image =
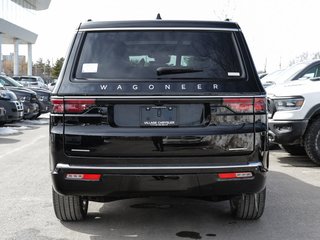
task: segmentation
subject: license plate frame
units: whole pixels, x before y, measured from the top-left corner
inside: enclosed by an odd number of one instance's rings
[[[178,107],[177,106],[173,106],[169,105],[171,106],[141,106],[140,109],[140,126],[143,127],[176,127],[178,123],[177,122],[177,111]]]

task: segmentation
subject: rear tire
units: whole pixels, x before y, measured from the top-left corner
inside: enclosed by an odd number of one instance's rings
[[[305,150],[309,158],[315,163],[319,165],[320,165],[320,117],[311,122],[311,123],[306,132],[304,140]]]
[[[239,197],[230,200],[230,205],[232,214],[237,218],[243,220],[254,220],[259,219],[262,215],[264,211],[265,206],[266,194],[266,188],[264,188],[261,192],[253,194],[243,194]]]
[[[306,151],[305,151],[304,147],[303,147],[300,145],[281,145],[284,150],[292,155],[297,156],[306,155]]]
[[[85,219],[88,209],[88,200],[82,197],[78,196],[68,196],[59,194],[53,189],[52,188],[53,203],[54,211],[57,218],[62,221],[79,221]]]
[[[41,110],[40,107],[41,109],[40,104],[36,103],[38,106],[38,110],[39,110],[36,116],[33,117],[32,120],[36,120],[41,114]]]

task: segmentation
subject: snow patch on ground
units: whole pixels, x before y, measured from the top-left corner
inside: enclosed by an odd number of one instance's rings
[[[11,135],[18,134],[19,132],[19,131],[10,127],[1,127],[0,130],[0,135],[2,136]]]
[[[18,124],[22,126],[29,125],[47,125],[49,123],[49,119],[38,119],[34,120],[21,120]]]
[[[12,129],[20,131],[18,130],[28,130],[33,129],[27,126],[11,125],[13,126],[10,126]]]
[[[39,116],[40,119],[44,118],[45,119],[49,119],[50,117],[50,113],[44,113],[46,114],[41,114],[40,118]]]
[[[23,120],[9,124],[5,125],[4,127],[0,127],[0,136],[4,136],[18,134],[23,132],[23,130],[29,130],[34,128],[38,128],[35,126],[44,125],[48,125],[49,123],[49,113],[45,114],[42,114],[41,117],[35,120]]]

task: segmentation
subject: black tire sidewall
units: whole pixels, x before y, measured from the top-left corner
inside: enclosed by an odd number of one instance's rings
[[[307,130],[304,140],[305,149],[308,156],[312,161],[319,165],[320,165],[320,117],[317,118],[317,119],[313,121]]]

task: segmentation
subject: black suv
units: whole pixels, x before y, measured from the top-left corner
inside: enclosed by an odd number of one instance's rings
[[[127,198],[155,196],[175,196],[199,198],[213,200],[230,200],[232,214],[241,219],[257,219],[263,214],[266,194],[265,184],[268,161],[266,94],[260,82],[241,30],[235,22],[173,21],[156,20],[151,21],[101,22],[88,22],[81,25],[76,34],[52,95],[53,110],[50,119],[50,167],[53,183],[53,200],[55,213],[58,219],[65,221],[81,220],[87,215],[88,201],[101,201],[105,202]]]
[[[37,94],[33,91],[31,89],[25,88],[19,83],[17,82],[13,79],[7,76],[0,76],[0,83],[8,89],[15,93],[17,97],[18,100],[22,103],[24,111],[23,118],[26,119],[33,119],[40,115],[40,111],[38,101]]]

